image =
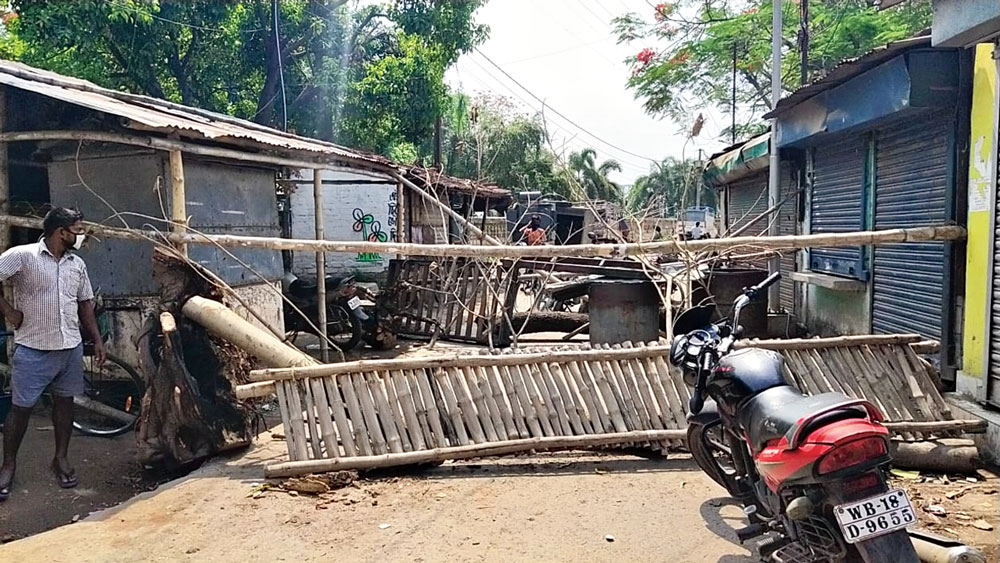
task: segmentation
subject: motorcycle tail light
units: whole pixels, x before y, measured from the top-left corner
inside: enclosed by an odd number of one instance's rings
[[[887,454],[887,445],[885,439],[880,436],[869,436],[840,445],[829,452],[822,458],[816,471],[821,475],[862,464],[868,461],[883,457]]]

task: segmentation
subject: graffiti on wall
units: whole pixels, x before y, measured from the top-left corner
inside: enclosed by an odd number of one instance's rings
[[[397,195],[395,191],[390,193],[387,208],[387,231],[383,231],[381,223],[371,213],[367,213],[361,208],[354,208],[352,215],[354,220],[353,231],[360,234],[363,241],[383,243],[396,240],[397,202]],[[381,255],[375,252],[363,252],[356,255],[357,262],[370,263],[383,261]]]

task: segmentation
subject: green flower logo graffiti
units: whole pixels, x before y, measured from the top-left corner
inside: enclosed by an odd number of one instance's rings
[[[365,213],[361,208],[355,208],[352,215],[354,220],[353,231],[361,233],[362,239],[371,242],[388,242],[388,235],[381,230],[381,223],[375,219],[373,215],[369,213]],[[357,255],[356,260],[360,262],[377,262],[381,261],[381,257],[378,253],[370,252],[364,252]]]

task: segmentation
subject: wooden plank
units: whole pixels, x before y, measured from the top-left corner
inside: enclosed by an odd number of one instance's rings
[[[305,426],[308,432],[308,442],[311,449],[313,458],[318,459],[323,457],[322,450],[322,441],[317,418],[316,406],[309,380],[303,380],[301,393],[305,401],[305,418],[306,422]]]
[[[324,389],[323,379],[319,378],[310,378],[306,383],[311,389],[322,435],[322,440],[326,453],[326,457],[340,457],[340,450],[334,425],[329,402],[327,395]]]
[[[372,455],[371,439],[364,418],[358,396],[351,380],[350,374],[345,374],[338,377],[337,381],[342,392],[347,409],[353,428],[354,441],[357,445],[361,455]]]
[[[513,438],[508,433],[506,422],[501,412],[499,405],[496,400],[496,394],[493,389],[485,368],[481,367],[469,368],[471,372],[470,378],[473,379],[481,394],[494,429],[500,441]],[[516,438],[516,430],[511,424],[511,429]]]
[[[381,427],[379,419],[376,413],[371,391],[362,373],[350,374],[349,379],[357,395],[366,426],[376,454],[383,454],[388,453],[388,449],[385,436]]]
[[[422,450],[427,448],[427,443],[424,438],[424,432],[421,426],[420,420],[417,414],[417,409],[407,376],[403,371],[392,371],[391,375],[393,386],[398,402],[403,413],[403,418],[406,422],[407,433],[412,450]],[[419,389],[415,392],[419,393]]]
[[[562,391],[556,383],[548,364],[543,362],[538,364],[539,372],[539,377],[551,399],[551,406],[557,415],[553,421],[553,425],[558,424],[561,430],[561,435],[574,435],[574,430],[569,420],[568,408]]]
[[[936,411],[945,419],[952,419],[953,417],[950,407],[934,384],[929,371],[935,369],[930,364],[918,356],[912,346],[904,346],[903,349],[907,357],[915,368],[923,371],[917,374],[917,380],[924,392],[932,401],[936,407]]]
[[[461,372],[456,368],[448,369],[449,381],[452,385],[452,389],[455,394],[467,428],[474,443],[482,443],[487,441],[484,429],[470,391],[464,383]]]
[[[603,433],[610,430],[611,426],[604,411],[600,406],[600,402],[595,393],[594,384],[585,368],[581,369],[580,363],[570,361],[567,365],[567,369],[576,388],[583,399],[586,409],[586,415],[580,415],[588,429],[588,433]]]
[[[634,360],[628,360],[621,363],[626,380],[631,386],[632,395],[637,398],[640,406],[639,412],[642,417],[643,429],[662,429],[663,427],[659,420],[648,385],[643,368]],[[631,342],[621,344],[621,348],[632,348],[633,346]]]
[[[596,382],[613,427],[616,432],[627,432],[628,429],[621,411],[617,397],[601,362],[597,361],[592,361],[585,364],[592,374]]]
[[[403,410],[403,406],[397,393],[396,387],[397,383],[393,371],[387,371],[382,374],[382,383],[388,398],[389,407],[393,413],[396,426],[400,438],[403,451],[412,451],[414,449],[408,434],[408,421]]]
[[[584,427],[580,414],[585,414],[582,406],[581,399],[574,395],[571,385],[568,381],[563,369],[559,364],[554,364],[549,367],[550,376],[559,390],[572,432],[571,433],[576,435],[580,435],[589,433]]]
[[[475,305],[481,289],[481,277],[479,269],[475,265],[474,261],[468,260],[466,270],[467,274],[466,283],[468,289],[464,302],[464,327],[461,334],[468,339],[475,339],[475,334],[474,330],[477,318],[477,313]]]
[[[441,415],[436,406],[436,402],[431,387],[430,375],[427,370],[414,370],[410,372],[416,386],[411,385],[411,391],[415,388],[419,390],[420,402],[426,417],[429,436],[425,436],[429,445],[433,444],[437,447],[444,447],[448,446],[441,420]],[[418,396],[415,394],[413,399],[417,400]]]
[[[492,442],[499,440],[498,433],[493,423],[493,418],[482,389],[478,384],[476,375],[473,368],[465,368],[458,372],[460,379],[464,379],[465,385],[471,395],[473,403],[487,441]]]
[[[450,382],[450,374],[445,370],[436,370],[434,374],[435,381],[442,392],[456,438],[461,445],[467,445],[471,443],[468,431],[463,420],[463,414],[458,402],[458,398]]]
[[[606,362],[608,369],[608,373],[613,384],[622,413],[630,430],[641,430],[643,429],[639,421],[635,402],[634,402],[624,381],[624,376],[617,360],[610,360]],[[611,350],[610,346],[606,344],[600,347],[604,350]]]
[[[385,436],[389,452],[394,453],[399,453],[403,451],[401,439],[393,410],[390,406],[383,387],[384,379],[377,371],[360,376],[374,399],[375,413]]]
[[[670,408],[670,414],[675,423],[677,428],[682,428],[686,426],[686,415],[685,404],[686,398],[681,389],[685,389],[686,387],[680,377],[679,370],[675,370],[670,367],[662,357],[654,357],[652,359],[656,367],[656,371],[659,376],[657,380],[662,387]],[[675,373],[679,376],[677,378],[673,377]]]
[[[286,397],[288,397],[290,406],[290,428],[293,438],[293,442],[295,449],[295,459],[301,460],[305,460],[309,459],[308,448],[306,438],[305,421],[303,417],[303,407],[300,395],[298,391],[298,383],[295,381],[290,381],[285,384]]]
[[[508,439],[516,439],[522,436],[521,432],[515,423],[511,405],[508,404],[508,396],[502,383],[498,368],[492,366],[479,368],[483,373],[489,385],[493,399],[497,407],[504,426],[506,435]],[[516,397],[511,397],[510,400],[515,401]],[[509,393],[514,394],[511,388]],[[527,431],[523,435],[527,437]]]
[[[529,424],[533,408],[527,398],[526,393],[518,383],[519,375],[515,367],[507,366],[499,366],[495,368],[499,371],[510,404],[515,424],[522,438],[542,435],[540,428],[536,431]]]
[[[531,379],[523,371],[522,366],[516,365],[510,368],[509,372],[525,414],[528,428],[533,436],[553,436],[552,430],[547,417],[547,413],[543,414],[539,409],[539,401]]]
[[[295,446],[293,439],[293,434],[290,415],[292,408],[286,389],[285,382],[278,381],[276,385],[279,407],[279,412],[281,416],[283,432],[285,437],[288,454],[290,459],[296,459],[297,457]]]
[[[322,381],[327,393],[333,414],[334,419],[339,435],[346,456],[354,456],[358,455],[358,449],[356,445],[356,439],[349,420],[346,413],[344,403],[341,396],[341,390],[334,377],[323,377]]]

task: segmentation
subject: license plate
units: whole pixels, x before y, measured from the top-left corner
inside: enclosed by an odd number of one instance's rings
[[[348,301],[348,305],[351,310],[356,310],[361,304],[361,300],[357,297],[353,297]]]
[[[834,510],[839,526],[846,541],[853,544],[880,535],[901,529],[915,523],[917,518],[906,492],[896,489],[880,495],[859,501],[838,505]]]

